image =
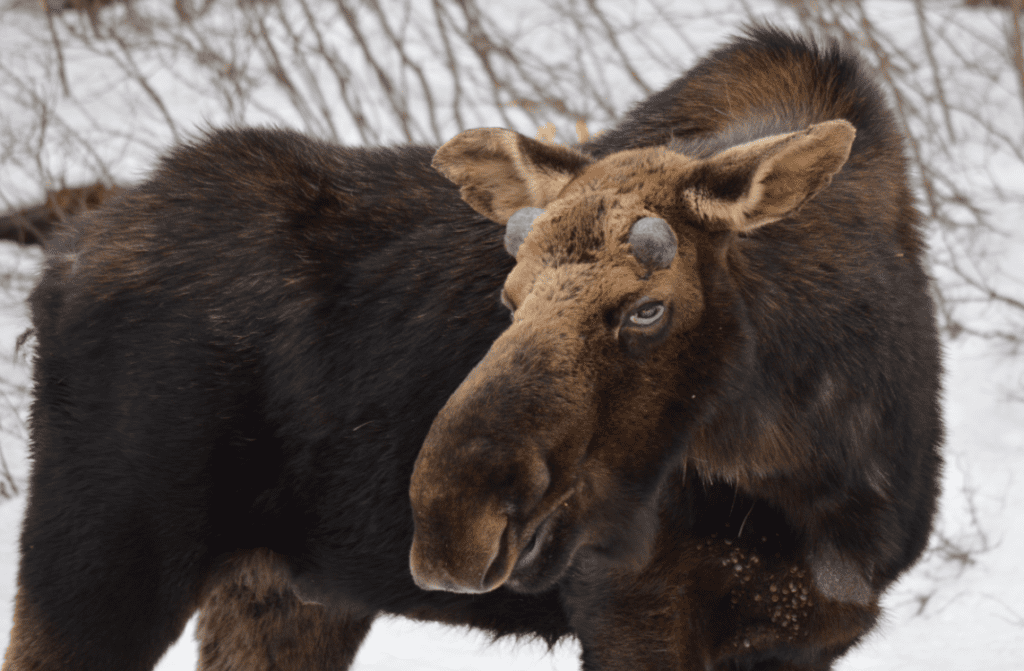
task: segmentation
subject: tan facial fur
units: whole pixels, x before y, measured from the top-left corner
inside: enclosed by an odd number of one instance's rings
[[[854,136],[850,124],[834,120],[803,131],[753,141],[700,161],[663,148],[624,151],[595,162],[574,150],[538,142],[505,130],[479,129],[458,136],[436,152],[433,166],[461,187],[463,198],[482,214],[502,224],[523,207],[543,208],[516,252],[517,263],[504,285],[504,300],[512,311],[512,324],[451,397],[435,421],[417,460],[410,491],[417,526],[410,559],[413,575],[423,588],[480,593],[497,587],[509,579],[536,529],[553,515],[585,525],[604,500],[616,495],[617,480],[639,464],[655,462],[662,409],[679,383],[676,359],[705,310],[698,249],[720,230],[742,233],[792,213],[824,186],[844,162]],[[668,263],[645,266],[628,243],[632,226],[645,217],[666,221],[677,241]],[[634,326],[634,311],[648,305],[664,305],[665,315],[649,329]]]

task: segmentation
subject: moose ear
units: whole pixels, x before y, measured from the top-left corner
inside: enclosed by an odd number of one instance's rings
[[[536,141],[507,129],[483,128],[462,132],[438,149],[431,165],[448,179],[461,187],[461,197],[478,212],[498,223],[505,224],[513,213],[525,207],[542,208],[555,198],[565,185],[591,161],[589,157],[569,147]]]
[[[728,149],[713,157],[699,170],[695,184],[685,191],[688,199],[697,211],[711,221],[723,221],[727,227],[740,232],[746,232],[793,214],[806,202],[826,186],[847,161],[856,132],[849,122],[840,119],[820,123],[798,132],[767,137]]]

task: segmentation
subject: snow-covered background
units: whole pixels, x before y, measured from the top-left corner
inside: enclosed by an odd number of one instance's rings
[[[843,671],[862,669],[1019,671],[1024,668],[1024,320],[1024,66],[1021,55],[1021,17],[1006,10],[964,7],[962,1],[855,0],[837,4],[744,0],[715,2],[547,0],[501,3],[416,1],[212,0],[206,3],[145,0],[100,11],[95,21],[71,13],[49,18],[28,0],[0,0],[0,211],[41,199],[43,189],[101,180],[128,184],[141,178],[162,150],[204,127],[235,123],[274,123],[354,144],[442,141],[464,128],[497,124],[532,134],[549,122],[561,141],[575,140],[577,120],[598,132],[648,92],[658,90],[751,17],[842,36],[866,54],[910,132],[909,149],[929,230],[947,348],[945,490],[935,535],[924,559],[886,596],[887,617],[875,633],[837,665]],[[28,325],[23,302],[38,269],[40,250],[0,242],[0,641],[9,630],[27,472],[25,419],[30,387],[26,350],[15,356],[14,341]],[[567,641],[550,654],[539,644],[488,641],[472,631],[384,618],[376,623],[354,664],[354,670],[577,669],[578,645]],[[196,654],[192,625],[157,667],[162,671],[194,669]]]

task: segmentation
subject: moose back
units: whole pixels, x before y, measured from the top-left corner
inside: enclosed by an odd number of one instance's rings
[[[31,424],[33,468],[23,533],[16,612],[4,670],[147,671],[200,609],[200,668],[207,671],[347,669],[377,613],[476,626],[497,635],[578,636],[588,671],[825,669],[875,624],[880,594],[920,555],[930,531],[940,466],[939,351],[921,240],[898,131],[881,95],[852,54],[756,26],[637,108],[619,127],[580,147],[557,146],[498,129],[467,130],[439,148],[347,149],[280,130],[224,130],[172,150],[148,181],[57,232],[31,306],[37,343]]]

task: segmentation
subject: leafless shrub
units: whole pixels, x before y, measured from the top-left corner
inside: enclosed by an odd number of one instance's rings
[[[1006,512],[1005,494],[1001,497],[992,493],[1000,487],[987,482],[985,488],[973,481],[969,465],[962,459],[952,459],[947,468],[956,472],[949,480],[957,483],[956,491],[947,493],[946,500],[948,505],[963,508],[949,516],[940,516],[932,535],[929,546],[915,569],[918,579],[914,581],[914,587],[902,596],[912,604],[915,616],[930,610],[938,610],[949,605],[965,595],[958,582],[963,575],[984,561],[985,557],[1000,548],[1003,539],[991,535],[985,520]],[[1000,483],[1009,491],[1013,482]]]
[[[992,11],[964,22],[964,8],[913,0],[911,17],[897,28],[887,23],[883,5],[858,1],[835,3],[798,2],[796,9],[804,25],[855,43],[871,58],[891,96],[910,140],[909,158],[918,177],[922,204],[929,221],[935,226],[932,249],[940,310],[947,333],[954,338],[965,334],[998,340],[1016,354],[1024,343],[1024,281],[1015,262],[1020,254],[1007,254],[1024,212],[1024,69],[1021,0],[998,3],[1010,11]]]

